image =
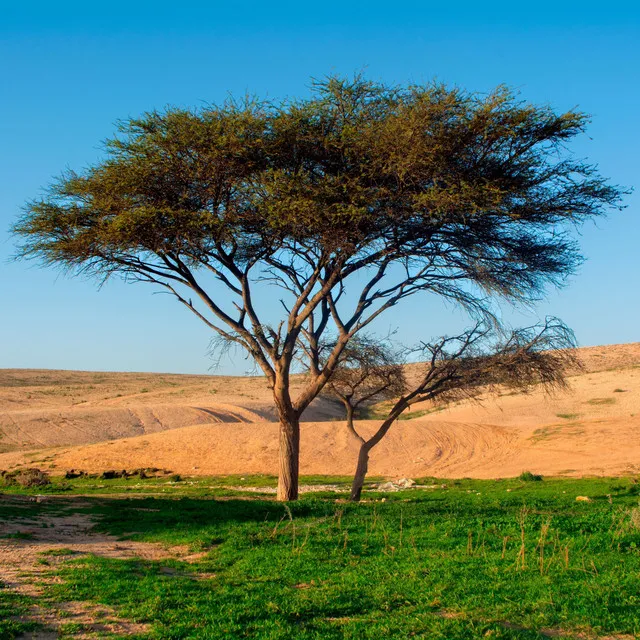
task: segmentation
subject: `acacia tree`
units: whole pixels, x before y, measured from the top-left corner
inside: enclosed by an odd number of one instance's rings
[[[530,301],[572,271],[579,258],[567,228],[619,204],[621,190],[606,183],[592,166],[567,154],[564,144],[585,130],[588,117],[578,112],[555,113],[550,107],[526,104],[504,87],[484,96],[441,85],[390,87],[357,78],[350,80],[332,78],[314,85],[309,98],[277,104],[256,100],[196,110],[170,109],[121,122],[115,137],[106,143],[104,160],[79,173],[69,171],[53,184],[45,197],[28,203],[14,230],[21,240],[20,255],[103,279],[114,275],[164,288],[222,339],[243,347],[263,371],[271,386],[280,421],[279,500],[297,498],[300,415],[329,381],[348,342],[378,316],[408,297],[427,291],[481,313],[495,294],[516,302]],[[257,308],[255,289],[270,285],[282,287],[282,313]],[[299,355],[306,357],[310,376],[297,398],[290,394],[290,373]],[[332,353],[321,359],[322,337],[336,335]]]
[[[567,387],[566,373],[581,367],[574,350],[575,340],[572,332],[557,318],[550,317],[542,324],[516,330],[501,339],[495,327],[485,323],[479,323],[457,336],[442,338],[432,343],[422,345],[420,352],[426,359],[411,382],[407,382],[403,374],[388,363],[388,355],[368,354],[366,346],[351,356],[351,361],[364,363],[361,368],[343,366],[334,376],[329,385],[345,404],[354,406],[376,395],[366,396],[364,389],[379,389],[383,392],[395,383],[396,399],[376,431],[366,440],[356,429],[353,422],[353,409],[347,412],[347,428],[360,442],[357,464],[352,484],[350,500],[359,501],[367,472],[370,452],[386,435],[394,423],[405,411],[418,402],[433,401],[444,403],[494,394],[505,386],[525,392],[537,385],[550,393]],[[390,386],[384,386],[384,380],[393,380]],[[377,366],[366,364],[373,358]]]

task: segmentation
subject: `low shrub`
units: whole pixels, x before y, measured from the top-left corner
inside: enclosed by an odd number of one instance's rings
[[[8,472],[2,472],[2,475],[5,485],[14,486],[20,486],[26,488],[44,486],[51,484],[51,481],[48,473],[37,468],[26,468]]]
[[[525,482],[542,481],[544,476],[535,474],[529,471],[523,471],[518,478],[518,479]]]
[[[101,479],[108,480],[120,478],[127,478],[127,473],[125,470],[121,471],[110,470],[102,472]]]
[[[83,471],[76,471],[73,469],[66,471],[64,478],[65,476],[65,479],[73,479],[86,477],[88,475]]]

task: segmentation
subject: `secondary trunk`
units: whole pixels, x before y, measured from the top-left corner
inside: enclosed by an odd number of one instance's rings
[[[359,452],[357,465],[352,484],[350,500],[357,503],[360,500],[364,482],[368,469],[368,464],[370,447],[366,443],[362,443]]]
[[[396,405],[387,418],[382,424],[375,434],[366,441],[356,433],[352,420],[347,425],[349,429],[361,442],[356,470],[352,484],[350,500],[356,502],[360,500],[362,490],[364,482],[368,469],[369,452],[383,439],[393,423],[407,406],[405,399],[403,397]]]
[[[277,492],[277,499],[280,501],[290,501],[297,500],[298,496],[299,462],[300,436],[299,419],[292,417],[288,418],[281,418],[279,432],[279,472]]]

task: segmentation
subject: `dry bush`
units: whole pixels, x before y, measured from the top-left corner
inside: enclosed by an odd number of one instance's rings
[[[34,487],[45,486],[51,483],[48,473],[37,468],[27,468],[9,472],[2,472],[2,475],[5,485],[13,486],[17,485],[25,488]]]

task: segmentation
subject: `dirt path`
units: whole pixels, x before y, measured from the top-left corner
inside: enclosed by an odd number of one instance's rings
[[[159,544],[131,541],[118,541],[115,537],[93,531],[95,521],[89,514],[81,512],[91,504],[81,500],[58,500],[50,498],[41,513],[35,515],[30,508],[28,517],[16,517],[0,524],[0,581],[7,589],[31,598],[34,602],[27,617],[22,620],[43,624],[43,630],[27,634],[20,637],[42,640],[58,638],[64,630],[65,637],[93,638],[100,634],[111,633],[126,636],[144,633],[148,630],[147,625],[121,619],[109,607],[76,601],[62,602],[54,601],[45,595],[46,585],[61,580],[53,574],[58,566],[69,559],[91,554],[111,558],[139,558],[149,560],[159,560],[173,558],[188,561],[196,560],[203,554],[190,554],[187,547],[167,548]],[[18,507],[31,499],[5,496],[0,499],[0,504],[10,504]],[[83,630],[70,633],[64,628],[73,623]]]

